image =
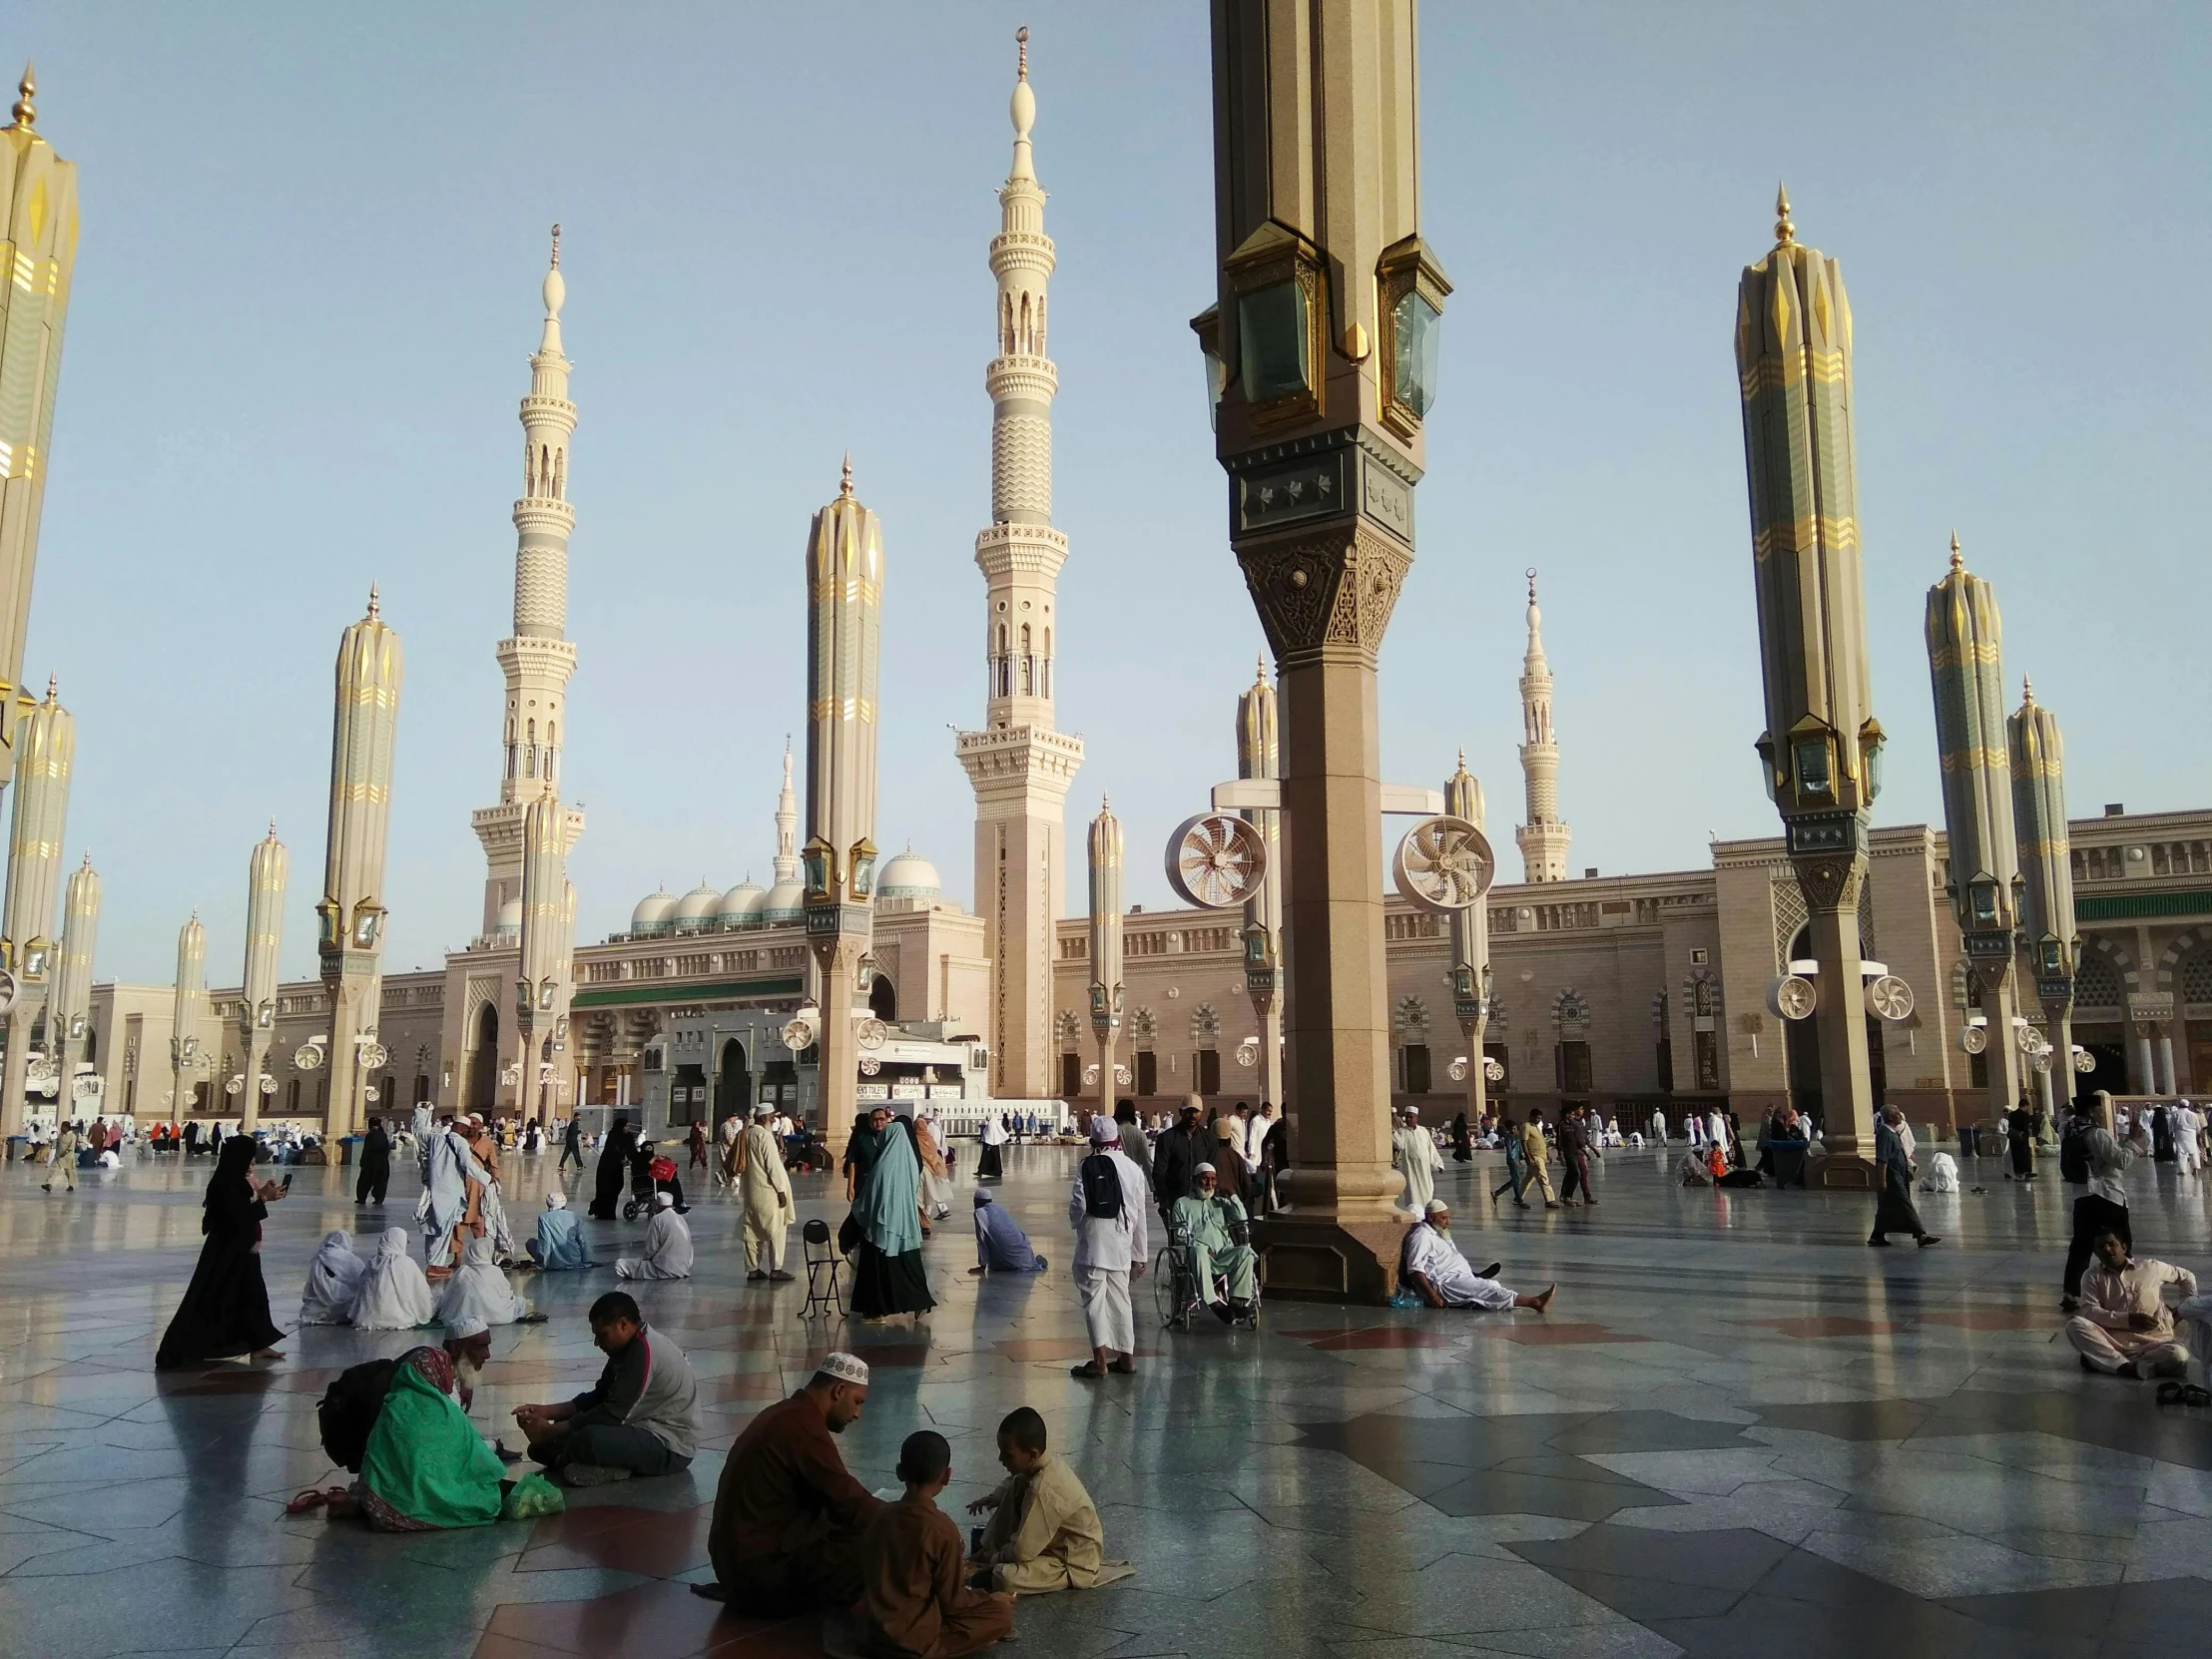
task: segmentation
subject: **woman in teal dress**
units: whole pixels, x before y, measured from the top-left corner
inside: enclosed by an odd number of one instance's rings
[[[928,1226],[920,1208],[919,1183],[920,1163],[911,1119],[894,1116],[882,1133],[872,1166],[861,1186],[852,1215],[860,1233],[850,1300],[852,1311],[863,1319],[922,1313],[933,1308],[920,1247]]]

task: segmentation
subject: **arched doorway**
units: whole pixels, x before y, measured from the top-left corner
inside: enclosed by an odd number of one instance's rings
[[[499,1021],[496,1003],[485,1002],[479,1014],[476,1038],[470,1057],[467,1099],[467,1109],[473,1113],[490,1114],[495,1102],[499,1070]]]
[[[734,1038],[724,1042],[715,1084],[714,1103],[714,1125],[718,1129],[725,1118],[734,1115],[744,1116],[750,1112],[752,1086],[746,1051],[742,1043]]]
[[[878,974],[873,977],[868,996],[868,1005],[873,1016],[887,1023],[895,1022],[897,1018],[897,1000],[895,988],[886,976]]]

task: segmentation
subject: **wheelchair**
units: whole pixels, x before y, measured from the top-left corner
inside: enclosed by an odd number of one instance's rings
[[[1201,1294],[1188,1230],[1178,1229],[1158,1254],[1153,1269],[1155,1301],[1163,1329],[1188,1331],[1209,1300]],[[1252,1300],[1246,1313],[1231,1320],[1231,1328],[1257,1331],[1263,1294],[1256,1271]],[[1227,1295],[1227,1273],[1217,1271],[1211,1289],[1225,1299]]]

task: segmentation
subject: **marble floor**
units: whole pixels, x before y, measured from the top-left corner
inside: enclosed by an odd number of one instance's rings
[[[1085,1342],[1066,1262],[1068,1151],[1013,1148],[1001,1197],[1055,1262],[1044,1276],[976,1282],[964,1209],[927,1246],[939,1307],[915,1329],[801,1322],[802,1286],[746,1286],[733,1205],[694,1179],[695,1279],[642,1288],[648,1319],[682,1342],[700,1379],[707,1433],[686,1475],[574,1492],[563,1516],[411,1537],[283,1513],[284,1499],[329,1477],[313,1405],[339,1368],[414,1345],[411,1336],[307,1328],[272,1363],[156,1377],[153,1352],[194,1262],[205,1162],[148,1159],[49,1196],[20,1165],[0,1175],[0,1654],[76,1659],[140,1655],[754,1658],[822,1652],[816,1623],[753,1624],[694,1597],[720,1458],[753,1411],[797,1385],[826,1347],[853,1346],[875,1367],[866,1416],[842,1438],[846,1460],[870,1486],[888,1486],[900,1437],[930,1425],[955,1446],[950,1507],[993,1481],[992,1427],[1016,1403],[1034,1404],[1100,1504],[1112,1551],[1137,1563],[1136,1578],[1099,1592],[1020,1602],[1019,1641],[1055,1659],[1181,1655],[1396,1659],[1493,1654],[1615,1659],[1644,1655],[2122,1656],[2200,1653],[2212,1627],[2212,1411],[2157,1407],[2147,1385],[2084,1375],[2058,1335],[2055,1303],[2068,1197],[2049,1173],[2026,1185],[1968,1165],[1965,1192],[1921,1200],[1939,1249],[1867,1250],[1868,1200],[1840,1194],[1680,1190],[1651,1152],[1613,1154],[1591,1211],[1489,1213],[1495,1160],[1445,1170],[1468,1254],[1523,1290],[1561,1286],[1549,1316],[1396,1313],[1272,1303],[1258,1332],[1144,1330],[1140,1376],[1087,1384],[1067,1376]],[[515,1403],[573,1393],[598,1372],[581,1313],[612,1273],[522,1279],[550,1324],[500,1330],[475,1412],[496,1433]],[[264,1258],[279,1323],[288,1326],[307,1259],[324,1229],[404,1223],[418,1189],[402,1170],[381,1213],[355,1216],[345,1171],[304,1169],[271,1218]],[[2139,1251],[2212,1270],[2212,1186],[2139,1167],[2132,1196]],[[551,1158],[513,1160],[511,1206],[526,1219],[551,1175]],[[801,1182],[802,1215],[839,1219],[826,1177]],[[643,1225],[588,1223],[603,1260]]]

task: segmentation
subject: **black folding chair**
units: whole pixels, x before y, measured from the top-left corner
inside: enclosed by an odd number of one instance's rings
[[[840,1316],[846,1312],[841,1293],[839,1274],[841,1263],[826,1221],[816,1218],[808,1221],[803,1227],[803,1246],[809,1291],[802,1313],[803,1320],[830,1317],[832,1312]]]

